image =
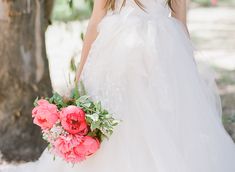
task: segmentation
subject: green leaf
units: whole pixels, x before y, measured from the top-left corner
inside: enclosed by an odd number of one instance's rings
[[[101,141],[105,140],[103,139],[108,139],[108,137],[106,135],[102,134],[100,136]]]
[[[92,131],[93,131],[98,128],[99,128],[100,124],[100,121],[98,121],[90,124],[92,125],[90,126],[91,130]]]
[[[120,124],[121,121],[119,120],[113,120],[112,122],[112,126],[118,126],[116,125]]]
[[[99,119],[99,115],[96,113],[92,113],[94,114],[87,114],[86,117],[90,118],[93,122],[97,122]]]
[[[80,81],[79,88],[80,94],[81,96],[86,95],[87,95],[87,94],[83,81]]]
[[[76,66],[74,57],[72,57],[70,61],[70,70],[73,72],[75,72],[77,67]]]
[[[72,92],[72,97],[76,99],[77,99],[81,96],[80,95],[78,88],[78,85],[76,81],[75,83],[75,87]]]
[[[96,133],[95,132],[91,132],[91,131],[86,135],[93,137],[97,136],[96,135]]]
[[[85,107],[89,107],[87,108],[91,107],[92,103],[91,102],[87,102],[82,105]]]
[[[95,107],[97,111],[101,111],[102,110],[101,106],[101,102],[100,101],[96,103],[95,102]]]
[[[93,121],[90,117],[86,115],[86,120],[90,125]]]
[[[85,33],[81,32],[80,37],[83,42],[84,40],[84,34]]]
[[[78,101],[83,102],[85,102],[83,103],[90,101],[88,102],[92,102],[89,100],[89,96],[85,95],[80,97],[79,97]]]
[[[34,101],[33,105],[36,107],[38,104],[37,103],[39,99],[38,96]]]
[[[101,114],[102,117],[106,119],[112,118],[112,115],[108,113],[106,114]]]
[[[56,92],[54,92],[52,97],[50,98],[50,102],[56,104],[59,108],[67,106],[66,105],[63,101],[63,97],[59,94]]]
[[[108,111],[105,109],[103,109],[102,112],[102,114],[108,114]]]

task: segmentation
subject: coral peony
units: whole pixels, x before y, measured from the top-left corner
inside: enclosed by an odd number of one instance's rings
[[[63,108],[60,114],[61,122],[61,124],[66,131],[72,134],[75,134],[86,135],[88,131],[88,128],[85,117],[85,112],[80,108],[76,106],[70,105],[69,107]]]
[[[56,122],[58,120],[59,116],[58,110],[56,105],[52,104],[50,104],[47,100],[42,99],[38,101],[37,100],[37,105],[32,111],[32,117],[34,118],[33,123],[34,123],[39,126],[44,130],[52,128],[52,127]]]
[[[79,162],[83,160],[85,160],[85,154],[80,154],[75,151],[75,149],[82,141],[83,136],[68,134],[70,135],[64,136],[60,136],[53,144],[54,152],[68,162],[70,162],[74,163]]]
[[[87,156],[88,156],[95,153],[99,148],[100,147],[100,143],[99,143],[98,139],[93,138],[89,136],[84,136],[82,140],[83,140],[75,149],[75,150],[77,154],[81,154]]]

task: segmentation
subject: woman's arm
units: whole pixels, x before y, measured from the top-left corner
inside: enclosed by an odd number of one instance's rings
[[[174,17],[182,22],[186,29],[187,30],[188,30],[187,27],[187,0],[172,0],[172,17]]]
[[[106,0],[94,0],[94,5],[92,14],[90,19],[88,25],[84,39],[84,41],[81,55],[81,59],[79,65],[77,69],[75,78],[75,82],[78,82],[80,78],[83,68],[87,59],[87,57],[91,47],[91,45],[96,38],[98,34],[97,29],[97,27],[100,22],[105,15],[107,11],[104,7],[105,7]]]

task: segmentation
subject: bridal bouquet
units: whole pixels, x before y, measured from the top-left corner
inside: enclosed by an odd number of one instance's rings
[[[54,155],[62,157],[65,161],[73,163],[73,164],[85,160],[89,156],[95,153],[99,149],[100,145],[104,138],[108,138],[113,132],[114,127],[119,124],[119,120],[114,119],[110,113],[101,106],[101,102],[94,102],[83,90],[83,94],[80,94],[77,87],[73,91],[70,98],[65,98],[58,94],[59,93],[54,92],[52,97],[46,98],[36,99],[34,103],[35,108],[32,111],[33,123],[41,127],[43,138],[49,143],[48,147]]]

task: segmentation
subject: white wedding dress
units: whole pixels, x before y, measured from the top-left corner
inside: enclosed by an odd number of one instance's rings
[[[202,78],[197,69],[193,53],[193,47],[182,24],[175,19],[169,16],[169,9],[166,5],[165,0],[141,0],[145,7],[145,11],[141,10],[132,0],[127,0],[126,5],[120,10],[110,11],[103,19],[98,27],[99,35],[92,45],[87,62],[84,69],[82,77],[88,92],[95,100],[101,100],[104,106],[117,118],[122,120],[121,124],[117,127],[110,139],[102,143],[100,150],[94,155],[85,161],[73,167],[58,158],[53,162],[53,156],[45,150],[38,161],[24,164],[2,170],[4,172],[235,172],[235,145],[223,127],[221,116],[220,102],[207,81]],[[122,3],[117,0],[117,7]]]

